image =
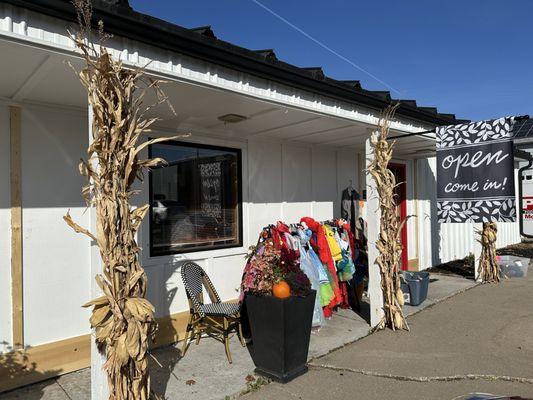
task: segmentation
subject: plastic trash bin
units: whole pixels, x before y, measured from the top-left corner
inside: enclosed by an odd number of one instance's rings
[[[500,269],[500,274],[502,277],[513,278],[527,277],[528,267],[530,259],[514,256],[504,255],[502,256],[497,256],[497,262]]]
[[[401,282],[401,289],[403,294],[404,300],[404,304],[410,304],[410,291],[409,286],[402,277]]]
[[[403,272],[403,281],[407,284],[409,291],[409,304],[413,306],[417,306],[426,300],[428,292],[429,282],[429,273],[424,271],[419,272]]]

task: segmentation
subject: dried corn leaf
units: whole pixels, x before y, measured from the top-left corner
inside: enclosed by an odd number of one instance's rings
[[[92,306],[101,306],[107,304],[109,304],[109,301],[107,297],[105,296],[101,296],[86,303],[81,306],[85,308]]]
[[[111,311],[109,305],[102,305],[104,306],[95,307],[92,314],[90,318],[90,321],[91,327],[96,327],[102,324],[105,320],[105,319],[111,315]]]
[[[90,237],[92,240],[97,241],[96,237],[92,234],[86,229],[82,227],[73,221],[70,215],[69,211],[67,211],[67,213],[63,218],[66,223],[77,233],[81,233],[86,235]]]

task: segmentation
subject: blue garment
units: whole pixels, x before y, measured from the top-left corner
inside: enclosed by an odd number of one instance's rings
[[[316,290],[316,294],[312,325],[315,327],[323,325],[324,319],[322,308],[320,302],[320,288],[321,284],[319,278],[318,270],[315,268],[307,250],[300,244],[299,248],[300,254],[300,267],[302,271],[306,274],[310,281],[312,289]]]

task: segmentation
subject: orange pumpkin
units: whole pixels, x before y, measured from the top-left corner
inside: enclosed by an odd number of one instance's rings
[[[281,281],[273,285],[273,293],[274,297],[276,297],[282,299],[290,297],[291,294],[290,287],[287,282],[283,281]]]

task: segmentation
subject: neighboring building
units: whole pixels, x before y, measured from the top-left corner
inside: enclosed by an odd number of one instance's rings
[[[161,323],[157,344],[174,342],[183,328],[188,308],[178,269],[184,259],[194,260],[206,269],[224,299],[236,299],[247,248],[255,243],[262,227],[278,220],[293,222],[306,215],[323,221],[340,215],[342,190],[352,186],[362,194],[365,189],[365,140],[376,127],[382,109],[393,102],[388,92],[367,91],[356,81],[338,81],[325,76],[321,68],[299,68],[280,61],[272,50],[251,51],[217,39],[211,28],[185,29],[131,10],[126,1],[95,2],[95,18],[104,20],[106,29],[115,35],[107,45],[128,65],[147,65],[148,72],[170,82],[163,87],[178,114],[174,117],[164,106],[154,112],[163,118],[152,135],[171,135],[181,132],[193,133],[185,142],[155,145],[150,154],[164,156],[172,166],[156,171],[141,186],[137,202],[153,204],[150,220],[144,222],[138,238],[142,249],[141,260],[149,279],[149,298],[155,306]],[[84,90],[65,60],[79,68],[81,64],[66,30],[76,31],[74,9],[68,0],[6,0],[0,4],[0,234],[0,340],[7,351],[20,337],[37,369],[7,383],[10,387],[88,366],[89,360],[89,311],[79,306],[91,298],[92,268],[98,260],[87,237],[74,234],[61,218],[69,211],[78,224],[89,227],[91,212],[86,210],[80,193],[84,180],[77,171],[78,159],[85,157],[88,144],[88,105]],[[434,139],[426,136],[411,136],[397,141],[395,171],[406,183],[402,205],[404,214],[418,216],[409,220],[406,229],[406,268],[420,269],[465,256],[472,251],[474,238],[472,224],[438,225],[435,220],[435,178]],[[435,108],[418,106],[414,100],[402,101],[391,133],[400,136],[458,122],[453,114],[439,114]],[[519,242],[518,224],[503,223],[499,225],[498,246]],[[12,263],[15,270],[22,265],[22,293],[12,292]],[[22,244],[10,236],[18,230],[20,201]],[[20,130],[9,118],[20,112]],[[10,158],[21,152],[21,169]],[[11,252],[22,246],[21,258]],[[0,366],[0,391],[5,380]]]

